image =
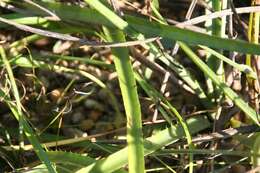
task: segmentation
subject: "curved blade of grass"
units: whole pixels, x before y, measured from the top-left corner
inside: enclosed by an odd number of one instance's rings
[[[214,72],[197,56],[188,46],[181,42],[179,42],[179,44],[184,51],[188,56],[211,80],[223,91],[225,95],[231,99],[235,104],[236,105],[247,115],[258,125],[260,125],[259,122],[259,116],[254,109],[253,109],[239,96],[223,82],[219,80]]]
[[[182,127],[185,133],[187,140],[187,144],[188,142],[189,149],[194,149],[194,144],[193,146],[191,135],[188,127],[186,123],[182,117],[179,113],[168,101],[165,97],[150,85],[143,79],[141,77],[138,73],[135,73],[135,76],[137,80],[142,87],[148,95],[150,95],[153,97],[161,98],[160,99],[163,103],[163,104],[167,105],[167,107],[166,109],[170,110],[177,118],[178,121]],[[193,173],[193,156],[192,154],[188,156],[190,156],[189,167],[189,172]],[[166,117],[165,117],[167,121],[170,118]],[[171,121],[170,120],[170,125],[172,125]]]
[[[127,48],[113,48],[112,52],[114,56],[114,61],[119,80],[119,83],[122,94],[125,110],[127,118],[127,134],[128,156],[128,168],[130,173],[134,173],[136,172],[140,173],[145,172],[144,159],[142,126],[141,111],[137,90],[134,74],[129,55]],[[120,18],[109,9],[97,0],[96,1],[90,0],[85,0],[89,5],[97,10],[101,14],[109,19],[109,21],[122,30],[127,27],[128,23]],[[123,32],[119,30],[113,31],[109,29],[104,27],[103,29],[108,41],[115,42],[125,42],[126,40]]]
[[[208,100],[207,96],[206,95],[203,91],[198,82],[195,80],[194,79],[185,68],[172,57],[166,53],[166,52],[162,54],[160,50],[155,46],[153,44],[149,44],[150,51],[164,63],[171,68],[188,84],[197,92],[198,96],[202,101],[202,103],[208,107],[208,108],[212,108],[213,106]],[[97,3],[99,4],[99,10],[103,10],[110,11],[106,13],[106,16],[109,18],[108,16],[112,15],[114,19],[118,21],[117,23],[115,22],[116,27],[119,28],[124,28],[126,25],[125,21],[124,21],[119,17],[117,16],[115,17],[113,12],[108,9],[103,5],[102,4],[95,1],[95,5]],[[134,33],[136,34],[134,34],[137,38],[138,39],[145,39],[145,37],[141,34]]]
[[[99,86],[104,89],[108,94],[111,100],[111,102],[115,110],[116,114],[115,124],[116,126],[123,122],[121,113],[118,107],[117,100],[115,96],[114,95],[104,83],[93,75],[84,71],[75,69],[68,68],[56,65],[48,64],[47,64],[42,61],[39,61],[35,60],[31,61],[27,58],[22,56],[20,57],[16,57],[13,62],[15,64],[21,67],[32,68],[42,68],[50,70],[55,70],[53,71],[59,72],[76,73],[85,77],[96,83]]]
[[[95,10],[80,7],[71,5],[67,5],[59,3],[46,3],[41,2],[40,4],[54,11],[62,20],[69,21],[73,21],[88,22],[101,25],[116,27],[124,30],[127,34],[132,35],[136,33],[136,31],[148,36],[159,36],[167,39],[174,40],[183,41],[190,44],[198,44],[220,49],[240,52],[243,53],[256,54],[260,55],[260,46],[256,44],[249,43],[244,41],[227,39],[214,36],[210,36],[206,34],[203,34],[191,31],[185,29],[181,29],[173,26],[169,26],[155,22],[151,22],[147,19],[145,19],[138,17],[134,17],[129,15],[125,15],[126,22],[122,18],[119,22],[118,18],[115,18],[118,23],[114,22],[111,24],[110,20]],[[29,9],[36,13],[40,13],[34,9]],[[90,1],[93,3],[101,3],[96,1]],[[106,9],[107,15],[113,11],[108,12]],[[26,6],[21,4],[19,5]]]
[[[252,151],[255,155],[253,155],[251,159],[253,163],[253,165],[255,168],[259,166],[260,166],[260,155],[259,157],[260,153],[260,133],[257,133],[256,132],[257,136],[254,143]]]
[[[164,50],[163,54],[162,51],[157,48],[153,43],[150,43],[149,45],[150,49],[150,53],[156,54],[155,55],[155,57],[158,57],[163,63],[169,67],[179,75],[181,79],[182,79],[194,90],[204,106],[209,109],[213,108],[213,104],[210,101],[207,96],[204,92],[199,83],[190,73],[186,68],[173,57],[171,56],[166,52]],[[162,24],[168,25],[165,19],[162,17],[157,9],[153,7],[153,3],[151,6],[151,7],[153,11],[159,19]]]
[[[109,20],[109,22],[117,28],[121,30],[123,30],[127,28],[128,24],[127,22],[121,19],[121,18],[114,14],[114,12],[112,11],[104,5],[98,0],[92,1],[94,0],[83,0],[96,10],[103,16]]]
[[[11,20],[20,24],[31,25],[46,25],[48,22],[48,20],[40,17],[27,17],[16,13],[12,13],[14,14],[2,15],[0,16],[3,17],[7,19]],[[10,26],[3,23],[1,23],[0,26],[1,29],[3,27]]]
[[[204,46],[198,46],[202,48],[216,57],[220,59],[230,65],[237,69],[241,72],[245,73],[249,77],[255,79],[257,79],[257,75],[252,69],[250,66],[243,64],[239,64],[235,62],[221,54],[214,50]]]
[[[149,36],[154,36],[154,35],[169,39],[171,40],[182,41],[189,44],[198,45],[198,44],[207,46],[220,49],[240,52],[245,53],[260,54],[260,46],[256,44],[252,44],[244,41],[238,40],[234,40],[222,38],[215,36],[210,36],[206,34],[198,33],[189,30],[183,29],[178,28],[173,26],[169,26],[154,22],[150,22],[147,20],[130,16],[126,16],[127,22],[129,22],[129,26],[142,33]]]
[[[199,83],[183,65],[177,61],[174,57],[170,56],[166,51],[162,52],[162,50],[158,49],[153,43],[149,43],[148,46],[150,53],[152,54],[165,64],[167,66],[177,73],[176,74],[192,88],[200,99],[202,103],[207,109],[211,109],[213,108],[213,104],[210,101],[207,96],[204,92]],[[152,9],[156,14],[157,12],[157,16],[160,20],[159,22],[163,23],[163,24],[167,25],[167,23],[157,10],[158,9],[156,9],[152,7]],[[141,40],[145,38],[144,35],[140,34],[136,37],[136,38]]]
[[[95,159],[88,156],[83,155],[69,152],[57,151],[49,151],[47,153],[51,161],[55,163],[61,163],[62,165],[62,167],[64,167],[68,169],[72,172],[72,171],[74,172],[79,169],[85,166],[87,166],[97,161]],[[30,171],[26,171],[26,173],[32,173],[45,172],[47,173],[47,171],[46,167],[42,167],[39,165],[31,169]],[[127,173],[125,170],[121,169],[119,170],[113,172],[115,173]],[[72,169],[73,168],[75,169]]]
[[[164,149],[164,150],[156,152],[157,153],[151,154],[154,155],[158,156],[165,155],[169,155],[171,153],[179,154],[192,153],[198,155],[207,155],[218,154],[230,156],[244,156],[246,157],[251,156],[255,156],[260,157],[260,154],[257,154],[253,152],[247,151],[242,151],[224,150],[217,150],[199,149],[195,149],[191,150],[185,149]]]
[[[91,157],[78,154],[69,152],[56,151],[52,151],[47,153],[50,159],[54,162],[58,162],[65,163],[67,162],[69,164],[78,165],[78,167],[82,167],[87,166],[97,161],[95,160],[97,159],[91,158]],[[119,169],[119,170],[112,172],[115,173],[126,173],[128,172],[122,169]]]
[[[171,126],[171,127],[161,131],[151,137],[147,138],[144,142],[144,151],[145,155],[148,155],[161,148],[175,142],[179,139],[183,137],[185,135],[182,126],[178,125],[176,126]],[[102,159],[76,172],[79,173],[105,173],[103,172],[109,173],[122,167],[126,165],[127,163],[127,147],[111,155],[104,159]],[[194,134],[206,128],[210,125],[207,119],[206,119],[202,117],[198,117],[196,118],[192,118],[187,120],[187,124],[189,127],[191,134]]]
[[[33,54],[34,58],[40,59],[44,59],[48,58],[58,60],[58,59],[61,60],[59,59],[70,61],[77,61],[82,62],[86,64],[98,67],[114,70],[114,66],[113,64],[109,64],[100,60],[91,59],[90,57],[81,57],[71,56],[67,56],[52,54],[48,54],[44,55],[36,54],[35,53]]]
[[[197,95],[204,106],[208,109],[212,109],[214,106],[210,101],[200,85],[196,78],[193,76],[191,74],[186,68],[173,57],[170,56],[167,52],[163,52],[163,54],[154,44],[150,44],[149,46],[150,48],[150,52],[154,54],[158,59],[168,67],[174,71],[178,76],[192,88]]]
[[[223,75],[225,74],[222,60],[217,58],[213,55],[209,53],[208,53],[206,57],[206,62],[209,67],[214,71],[220,80],[224,81],[225,76]],[[224,33],[221,33],[222,28],[226,28],[221,19],[217,18],[214,19],[205,21],[205,24],[207,32],[210,35],[220,37],[224,37]],[[223,94],[219,88],[215,86],[211,79],[206,76],[207,93],[211,101],[212,102],[216,102],[214,103],[219,104],[223,96]],[[219,11],[221,10],[222,2],[224,2],[224,0],[223,1],[215,0],[208,0],[206,3],[211,7],[214,12]],[[211,113],[212,120],[213,119],[218,119],[219,115],[221,111],[222,107],[219,106],[216,112]],[[211,13],[211,11],[207,9],[205,11],[206,14]]]
[[[33,131],[28,123],[25,118],[22,111],[22,107],[18,90],[13,73],[9,62],[7,58],[4,50],[2,46],[0,46],[0,53],[3,60],[3,62],[7,70],[8,75],[11,82],[12,91],[14,95],[16,103],[16,105],[13,104],[9,101],[7,101],[5,100],[15,117],[19,122],[23,125],[25,134],[34,148],[34,150],[39,158],[46,166],[49,172],[54,173],[56,172],[55,169],[48,158],[47,154],[45,152],[39,142],[35,136]]]
[[[130,173],[141,172],[139,173],[145,172],[144,163],[143,139],[142,131],[142,127],[141,110],[137,90],[136,83],[134,78],[134,74],[127,48],[113,48],[112,52],[114,56],[114,61],[119,80],[119,83],[122,94],[125,110],[127,117],[127,134],[128,156],[128,165]],[[122,31],[116,31],[112,32],[108,29],[103,28],[108,40],[109,41],[125,41],[125,37]]]

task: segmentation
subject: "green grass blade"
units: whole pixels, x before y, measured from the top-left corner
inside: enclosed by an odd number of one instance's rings
[[[185,135],[182,126],[178,125],[176,126],[171,126],[171,127],[164,130],[151,137],[146,139],[144,142],[144,151],[145,155],[148,155],[159,149],[172,143],[183,137]],[[109,173],[122,167],[126,165],[127,163],[127,148],[125,148],[111,155],[104,159],[102,159],[78,171],[77,173],[105,173],[103,172]],[[196,117],[198,118],[192,118],[187,120],[187,124],[190,130],[191,134],[194,134],[210,126],[209,121],[204,118],[200,117]]]
[[[260,125],[259,122],[259,116],[254,109],[253,109],[239,96],[222,81],[218,79],[215,73],[198,57],[188,46],[183,43],[179,42],[179,44],[184,51],[189,57],[205,74],[207,76],[223,91],[225,95],[231,99],[237,106],[257,124]]]
[[[109,22],[117,28],[121,30],[125,30],[127,28],[128,24],[127,22],[126,22],[116,15],[115,15],[113,11],[112,11],[104,5],[98,0],[85,0],[86,4],[87,3],[96,10],[103,16],[109,20]]]
[[[71,164],[72,165],[76,167],[76,170],[73,171],[75,171],[81,168],[89,165],[97,161],[95,159],[88,156],[83,155],[75,153],[59,151],[51,151],[47,153],[51,161],[55,163],[60,163],[65,164],[66,167],[69,168]],[[122,169],[119,170],[114,172],[121,173],[126,173],[126,171]]]
[[[129,172],[135,173],[136,172],[145,172],[144,167],[144,161],[143,140],[142,129],[141,110],[138,96],[137,91],[136,83],[134,78],[134,74],[127,48],[113,48],[112,52],[114,56],[114,61],[117,73],[118,73],[119,82],[122,94],[125,110],[127,117],[127,133],[128,155],[128,162]],[[125,41],[124,34],[120,31],[116,31],[112,32],[108,29],[104,29],[105,33],[107,36],[109,41]]]
[[[34,58],[43,60],[47,58],[56,60],[60,60],[60,59],[68,61],[78,61],[89,65],[103,68],[108,69],[114,70],[114,66],[113,64],[109,64],[100,60],[91,59],[91,57],[84,57],[68,56],[52,54],[43,55],[37,54],[34,53],[33,56]]]
[[[53,70],[57,72],[61,72],[72,73],[76,74],[75,73],[87,78],[95,83],[106,91],[111,100],[111,102],[114,108],[116,113],[116,117],[115,124],[116,126],[122,122],[122,116],[118,107],[117,100],[115,96],[103,82],[93,75],[84,71],[75,69],[68,68],[56,65],[48,64],[44,63],[43,61],[39,61],[35,60],[31,61],[27,58],[22,56],[20,58],[19,56],[13,59],[15,60],[11,63],[13,63],[21,67],[30,68],[41,68],[49,70]]]
[[[101,14],[95,10],[80,7],[71,5],[67,5],[59,3],[45,3],[41,2],[40,4],[47,8],[54,11],[62,20],[67,21],[71,21],[88,22],[96,24],[114,27],[118,27],[119,29],[123,29],[127,34],[132,35],[137,31],[147,36],[158,36],[166,39],[182,41],[190,44],[197,45],[203,45],[208,46],[214,48],[226,50],[235,51],[243,53],[256,54],[260,55],[260,46],[256,44],[249,43],[244,41],[221,38],[216,36],[212,36],[205,34],[199,33],[184,29],[178,28],[173,26],[169,26],[155,22],[151,22],[147,19],[125,15],[125,21],[121,19],[120,21],[117,17],[115,21],[119,22],[118,24],[114,22],[111,24],[110,20],[105,17]],[[36,13],[40,13],[34,9],[29,9]],[[91,2],[95,4],[97,0]],[[28,8],[26,5],[20,4]],[[127,27],[125,22],[128,23]],[[111,10],[108,14],[112,12]]]
[[[141,110],[140,106],[134,74],[131,63],[129,55],[127,48],[113,48],[112,52],[114,56],[114,61],[119,80],[119,83],[122,94],[125,110],[127,117],[127,133],[128,155],[128,165],[130,173],[141,172],[139,173],[145,172],[144,163],[143,139],[142,130]],[[124,30],[128,24],[109,9],[97,0],[95,1],[89,0],[85,0],[91,7],[95,8],[98,12],[104,16],[119,29]],[[112,32],[110,29],[104,28],[104,31],[108,41],[113,42],[126,42],[125,37],[123,32],[119,30]]]
[[[230,65],[237,69],[241,72],[245,73],[248,77],[255,79],[257,79],[257,75],[250,66],[243,64],[239,64],[235,62],[221,54],[214,50],[204,46],[199,46],[216,57],[220,59]]]
[[[187,140],[188,145],[190,150],[194,149],[194,146],[192,142],[192,138],[188,127],[186,122],[185,121],[179,113],[171,104],[164,96],[155,89],[152,87],[143,79],[141,77],[138,73],[135,73],[135,76],[137,80],[142,87],[146,92],[149,95],[156,97],[162,101],[164,105],[167,105],[167,108],[165,109],[169,109],[176,117],[178,121],[182,127],[185,133]],[[189,172],[193,173],[193,156],[192,154],[188,156],[190,156],[189,167]],[[169,122],[168,117],[165,117],[165,119]],[[169,124],[172,125],[172,123]]]
[[[254,168],[259,167],[260,165],[260,155],[259,157],[260,151],[260,133],[256,133],[257,135],[257,136],[254,143],[252,151],[255,155],[253,155],[251,159],[253,163]]]
[[[41,161],[45,164],[47,168],[50,173],[54,173],[56,172],[55,169],[48,158],[47,154],[45,152],[39,142],[35,136],[33,131],[28,123],[25,118],[22,111],[22,107],[18,90],[13,73],[9,62],[7,58],[4,50],[3,47],[0,47],[0,53],[2,57],[3,61],[4,64],[7,70],[8,75],[11,82],[12,91],[14,95],[16,101],[16,105],[15,105],[9,101],[6,101],[6,102],[17,120],[23,125],[25,134],[33,146],[37,155]]]
[[[182,41],[193,45],[199,45],[197,44],[208,46],[214,48],[226,50],[235,51],[243,53],[260,54],[260,46],[256,44],[252,44],[244,41],[238,40],[234,40],[222,38],[215,36],[210,36],[206,34],[198,33],[189,30],[183,29],[178,28],[173,26],[169,26],[154,22],[150,22],[147,20],[130,16],[125,17],[130,26],[136,30],[148,36],[158,36],[172,40]]]
[[[246,157],[251,156],[256,156],[260,157],[260,154],[257,154],[253,152],[247,151],[243,151],[225,150],[217,150],[199,149],[195,149],[191,150],[185,149],[164,149],[161,151],[159,151],[153,154],[157,156],[164,155],[169,155],[171,153],[181,154],[188,153],[192,153],[198,155],[211,155],[216,154],[236,156],[242,156]]]
[[[213,55],[209,53],[208,53],[206,58],[206,62],[207,64],[211,69],[211,70],[215,72],[219,79],[224,81],[225,80],[223,62],[222,60],[217,58]],[[208,34],[212,36],[223,37],[225,36],[221,34],[222,28],[225,28],[225,23],[222,27],[222,23],[221,19],[217,18],[214,19],[210,20],[209,20],[205,23],[207,31]],[[219,104],[223,96],[223,94],[219,88],[215,86],[211,79],[206,76],[207,91],[210,99],[213,103]],[[222,1],[216,0],[210,0],[206,2],[212,9],[215,12],[220,11],[222,7]],[[222,108],[218,106],[218,110],[216,110],[216,112],[211,114],[212,119],[218,119],[219,113],[220,113]],[[210,13],[212,12],[207,9],[206,8],[206,13]]]

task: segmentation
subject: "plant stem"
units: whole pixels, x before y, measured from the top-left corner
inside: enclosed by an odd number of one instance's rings
[[[144,167],[144,161],[143,138],[142,131],[141,110],[135,81],[134,74],[128,53],[128,50],[125,48],[113,48],[112,52],[114,56],[114,61],[117,73],[118,73],[119,82],[122,94],[125,109],[127,117],[127,132],[128,154],[128,165],[130,173],[136,173],[136,172],[140,173],[145,172]],[[111,30],[104,28],[104,31],[109,41],[125,41],[124,35],[122,31],[117,31],[111,32]]]

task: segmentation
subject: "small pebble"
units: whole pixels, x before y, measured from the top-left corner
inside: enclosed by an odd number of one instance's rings
[[[63,131],[64,136],[71,137],[71,138],[80,137],[84,135],[84,131],[83,133],[81,130],[74,128],[62,128],[62,133]]]
[[[94,121],[97,121],[102,114],[102,112],[100,111],[94,110],[90,112],[89,117],[91,119]]]
[[[95,130],[96,128],[98,132],[105,132],[110,131],[114,129],[114,127],[112,123],[102,122],[97,122],[95,125]]]
[[[88,109],[92,109],[93,111],[93,109],[101,111],[104,111],[104,106],[95,100],[91,99],[87,99],[84,103],[85,107]]]
[[[86,131],[92,129],[95,124],[93,120],[89,119],[85,119],[87,120],[83,120],[80,125],[80,129],[84,131]]]
[[[60,97],[61,97],[62,93],[62,89],[56,89],[52,90],[50,94],[50,98],[53,102],[57,102]]]
[[[72,114],[71,119],[72,123],[75,124],[76,124],[84,120],[84,115],[80,112],[76,112]]]
[[[241,165],[235,165],[231,167],[231,173],[245,173],[246,171],[246,170],[245,166]]]

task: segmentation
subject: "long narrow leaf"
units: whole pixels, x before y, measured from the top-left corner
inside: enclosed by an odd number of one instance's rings
[[[145,155],[148,155],[159,149],[172,143],[183,137],[185,134],[183,130],[182,126],[178,125],[179,126],[172,126],[160,132],[144,141],[144,151]],[[98,161],[78,171],[77,173],[102,173],[104,172],[109,173],[119,169],[127,164],[127,152],[128,148],[127,147],[111,155],[104,159]],[[189,127],[191,133],[194,134],[205,128],[209,127],[209,123],[207,119],[200,117],[196,117],[198,118],[192,118],[188,120],[187,119],[187,124]]]
[[[226,39],[196,32],[171,26],[169,26],[155,22],[151,22],[147,19],[125,15],[125,22],[122,20],[119,24],[121,26],[119,29],[123,28],[126,33],[130,35],[136,33],[136,31],[140,32],[148,36],[159,36],[167,39],[181,41],[191,44],[199,45],[205,45],[210,47],[215,48],[226,50],[235,51],[243,53],[256,54],[260,55],[260,45],[254,44],[239,40]],[[45,3],[41,2],[41,6],[42,5],[48,8],[56,13],[62,20],[69,21],[87,22],[106,26],[115,27],[115,23],[111,24],[110,20],[109,20],[101,14],[94,10],[86,8],[81,8],[77,6],[70,5],[66,5],[59,3]],[[36,9],[30,9],[36,13],[40,13]],[[128,25],[125,25],[127,21]]]
[[[17,86],[15,82],[14,76],[12,71],[11,66],[7,58],[4,50],[3,47],[0,47],[0,53],[3,60],[3,62],[7,70],[8,75],[11,82],[12,91],[14,95],[16,102],[15,106],[11,101],[10,103],[10,99],[11,98],[5,97],[5,101],[14,115],[15,118],[21,123],[24,128],[25,135],[26,135],[30,142],[33,146],[37,155],[41,161],[45,164],[49,172],[54,173],[56,172],[53,166],[48,158],[47,154],[46,154],[38,140],[35,136],[33,131],[29,124],[26,120],[22,111],[22,106],[20,100],[20,98]],[[2,94],[0,94],[0,95],[4,95]]]
[[[144,172],[144,161],[143,140],[142,129],[141,110],[137,90],[136,83],[134,78],[134,74],[128,52],[127,48],[113,48],[112,52],[114,56],[115,67],[119,77],[119,81],[120,87],[122,94],[124,105],[127,117],[127,132],[128,154],[128,160],[129,172],[135,173],[136,172],[140,172],[140,173]],[[112,32],[108,29],[104,29],[109,41],[125,41],[124,34],[120,30]]]
[[[260,125],[259,122],[259,116],[255,110],[253,109],[239,96],[223,82],[217,78],[216,74],[194,53],[190,48],[183,43],[179,42],[179,44],[181,47],[189,57],[205,74],[222,90],[226,96],[230,98],[241,110],[253,120],[256,124]]]

